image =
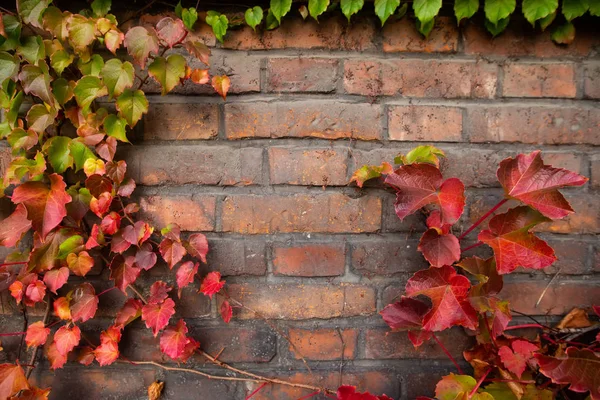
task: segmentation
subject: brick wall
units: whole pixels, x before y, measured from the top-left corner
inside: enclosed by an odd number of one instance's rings
[[[401,224],[393,213],[393,194],[375,186],[363,190],[346,186],[353,171],[365,163],[378,163],[422,143],[434,143],[448,153],[444,174],[461,178],[468,188],[468,206],[460,227],[470,224],[502,195],[495,178],[496,164],[505,157],[540,148],[548,162],[592,177],[584,188],[564,191],[578,214],[540,228],[561,260],[545,271],[510,275],[504,293],[515,310],[552,319],[574,306],[600,303],[600,196],[600,61],[593,33],[580,32],[570,47],[556,47],[546,34],[534,34],[519,26],[492,41],[478,23],[457,31],[454,20],[441,18],[428,41],[423,41],[410,21],[388,23],[382,31],[374,19],[359,19],[349,28],[341,18],[329,18],[318,23],[289,20],[280,29],[257,35],[250,28],[228,33],[224,45],[217,45],[209,33],[206,39],[214,46],[211,71],[231,76],[231,92],[225,103],[205,89],[186,85],[168,97],[151,96],[151,106],[133,146],[123,154],[137,183],[143,214],[159,227],[175,221],[186,231],[205,231],[212,249],[204,271],[217,270],[227,277],[229,293],[271,320],[296,346],[291,346],[263,322],[244,310],[236,310],[229,326],[220,321],[217,302],[184,290],[178,311],[208,353],[221,353],[221,360],[267,375],[335,387],[342,382],[402,399],[429,394],[441,375],[455,370],[450,362],[433,342],[416,351],[403,334],[390,334],[377,312],[403,291],[403,281],[426,264],[415,247],[425,225],[423,216],[411,216]],[[82,368],[72,364],[54,374],[42,367],[36,378],[54,387],[55,398],[143,398],[146,386],[157,378],[166,381],[167,399],[209,398],[242,399],[258,385],[212,381],[193,376],[121,364],[103,368]],[[121,347],[126,358],[163,361],[155,338],[138,322],[126,330]],[[100,315],[107,318],[86,328],[95,332],[110,323],[109,319],[124,300],[115,290],[101,297]],[[266,386],[253,399],[298,399],[309,392],[280,386]],[[439,335],[458,358],[471,340],[459,329]],[[21,320],[5,317],[1,324],[20,330]],[[534,305],[556,272],[561,271],[538,306]],[[215,372],[199,356],[188,363]],[[152,269],[150,280],[169,273],[165,267]],[[306,370],[300,353],[308,360],[313,374]]]

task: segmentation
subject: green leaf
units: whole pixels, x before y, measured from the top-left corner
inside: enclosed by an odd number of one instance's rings
[[[89,159],[97,160],[96,156],[88,146],[81,142],[77,140],[72,140],[69,145],[70,153],[73,159],[75,164],[75,168],[76,172],[83,169],[85,162]]]
[[[74,252],[80,248],[82,248],[84,243],[82,236],[78,235],[73,235],[68,238],[61,243],[59,247],[58,259],[65,259],[69,254]]]
[[[72,139],[62,136],[58,136],[48,139],[44,144],[44,148],[47,149],[48,161],[56,173],[61,174],[65,172],[67,168],[71,167],[73,163],[73,158],[70,153],[69,145]]]
[[[375,0],[374,6],[376,15],[379,17],[382,27],[387,20],[396,10],[400,4],[400,0]]]
[[[132,64],[127,61],[123,63],[117,58],[114,58],[106,62],[100,74],[108,90],[110,97],[119,96],[126,88],[130,88],[134,82],[134,68]]]
[[[77,83],[74,89],[74,94],[78,104],[84,111],[87,111],[92,102],[97,98],[108,94],[106,87],[98,77],[89,75],[81,78]]]
[[[589,8],[589,4],[587,0],[562,0],[562,12],[565,17],[567,21],[571,21],[575,18],[580,17],[585,14],[585,13]]]
[[[229,22],[226,16],[217,12],[213,11],[208,11],[206,18],[206,23],[211,26],[216,37],[220,42],[223,42],[223,38],[227,31]]]
[[[270,8],[266,18],[266,22],[265,26],[267,30],[272,30],[278,27],[280,24],[272,12]]]
[[[16,127],[8,136],[7,140],[13,151],[12,152],[13,155],[24,155],[26,150],[30,149],[38,143],[38,138],[36,133],[32,130],[25,131],[24,129]]]
[[[141,26],[137,26],[126,32],[124,43],[127,49],[129,54],[133,57],[135,62],[140,65],[140,66],[144,70],[146,61],[150,53],[156,54],[159,49],[159,40],[155,33]]]
[[[123,142],[129,142],[129,141],[126,135],[126,131],[127,121],[123,118],[121,118],[114,114],[110,114],[104,121],[104,127],[107,135],[115,138]]]
[[[42,38],[39,36],[30,36],[22,39],[22,43],[17,50],[18,54],[22,56],[28,63],[32,64],[36,64],[38,60],[45,58],[45,47]]]
[[[97,54],[93,54],[89,61],[83,62],[80,58],[77,65],[83,76],[84,75],[90,75],[94,76],[99,77],[102,70],[104,66],[104,61],[102,57]]]
[[[435,18],[423,23],[422,24],[420,20],[416,20],[416,26],[418,31],[427,39],[429,35],[433,29],[433,28],[435,24]]]
[[[522,6],[522,10],[524,15],[529,22],[534,26],[536,21],[546,17],[557,10],[558,6],[558,0],[523,0]]]
[[[455,15],[459,24],[460,24],[461,20],[465,18],[470,18],[478,11],[479,7],[479,0],[455,0],[454,9]]]
[[[347,18],[349,22],[350,20],[352,15],[356,14],[359,11],[363,8],[364,4],[364,0],[341,0],[341,4],[340,4],[342,11],[342,12]]]
[[[600,17],[600,0],[588,0],[589,2],[589,9],[590,15]]]
[[[42,28],[42,16],[49,4],[50,0],[17,0],[17,8],[19,15],[22,19],[24,23],[32,25],[39,28]]]
[[[326,11],[328,6],[329,6],[330,0],[309,0],[308,5],[308,9],[310,14],[314,19],[318,21],[318,17]]]
[[[69,53],[67,50],[63,49],[64,50],[58,50],[53,52],[50,57],[50,64],[55,71],[56,71],[58,75],[61,75],[65,68],[67,68],[74,60],[74,55]]]
[[[21,183],[21,179],[27,176],[27,180],[34,180],[44,172],[46,168],[45,158],[41,152],[37,152],[35,157],[33,160],[22,157],[14,158],[9,165],[5,175],[5,183],[13,184],[17,184]]]
[[[514,11],[516,6],[516,0],[485,0],[484,9],[486,17],[493,25],[497,25],[499,21],[505,19],[511,15]],[[506,21],[506,26],[508,23]]]
[[[16,55],[12,55],[6,52],[2,51],[0,54],[0,84],[2,83],[7,79],[11,78],[12,79],[16,77],[18,72],[20,63],[19,59]]]
[[[263,11],[261,7],[260,6],[256,6],[252,8],[248,8],[245,13],[245,20],[248,25],[254,30],[255,30],[256,26],[260,24],[262,22],[263,16]]]
[[[10,106],[9,111],[5,114],[7,122],[9,123],[10,127],[13,127],[16,123],[18,116],[20,107],[23,101],[24,92],[19,90],[12,100]]]
[[[541,30],[544,31],[555,19],[557,15],[557,12],[554,12],[546,17],[539,20]]]
[[[281,18],[283,18],[291,9],[292,4],[292,0],[270,0],[270,11],[273,15],[279,24],[281,23]]]
[[[68,21],[68,29],[69,41],[74,49],[79,52],[87,51],[87,47],[93,43],[96,37],[96,25],[94,20],[78,15],[73,15]]]
[[[131,89],[127,89],[116,99],[116,106],[119,112],[119,115],[125,119],[130,127],[133,128],[141,118],[143,114],[147,113],[148,109],[148,101],[141,90],[132,91]]]
[[[185,72],[186,62],[184,57],[178,54],[171,54],[166,59],[162,57],[157,57],[148,67],[148,73],[161,84],[162,90],[162,94],[164,95],[169,92],[178,85],[181,79],[185,77]]]
[[[73,94],[74,85],[70,83],[66,79],[62,78],[58,78],[52,82],[52,91],[58,103],[62,106],[73,97],[74,93]]]
[[[111,0],[94,0],[91,4],[91,8],[94,15],[94,16],[99,17],[103,17],[110,11],[111,7]]]
[[[27,118],[28,128],[38,133],[44,132],[47,127],[53,124],[57,115],[57,111],[53,108],[49,108],[44,105],[40,104],[34,104],[29,110],[27,114]]]
[[[552,33],[551,37],[553,41],[559,44],[570,44],[574,40],[576,31],[574,25],[570,22],[565,24],[557,27]]]
[[[2,20],[4,25],[5,36],[0,35],[0,50],[15,50],[20,43],[21,31],[21,24],[19,20],[15,16],[4,13],[2,16]]]
[[[51,32],[56,39],[63,41],[68,38],[68,30],[67,23],[71,16],[71,13],[67,11],[63,12],[56,7],[50,5],[46,10],[43,15],[43,23],[44,27],[47,31]]]
[[[415,0],[413,3],[413,9],[418,20],[422,23],[428,22],[432,20],[438,13],[442,5],[442,0]]]
[[[21,81],[25,94],[29,94],[30,93],[38,97],[48,104],[54,106],[55,102],[50,89],[50,76],[48,72],[47,66],[43,61],[39,61],[39,66],[31,65],[27,65],[23,66],[19,75],[19,80]]]
[[[197,10],[194,8],[190,8],[186,9],[183,9],[181,18],[185,26],[188,30],[193,31],[193,27],[198,18]]]
[[[174,11],[177,17],[182,18],[182,13],[183,7],[182,9],[181,1],[179,1],[175,7]]]
[[[437,156],[445,157],[445,153],[441,150],[433,146],[429,145],[423,145],[415,148],[409,152],[405,155],[400,155],[394,158],[394,163],[399,164],[408,165],[416,163],[426,163],[431,164],[439,168],[439,157]]]
[[[504,31],[508,25],[509,21],[510,21],[510,17],[506,17],[508,18],[501,19],[497,24],[495,24],[486,19],[484,24],[486,28],[493,36],[494,37],[498,35]]]

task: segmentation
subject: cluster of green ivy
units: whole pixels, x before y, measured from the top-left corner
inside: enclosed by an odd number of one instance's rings
[[[572,21],[588,12],[593,16],[600,16],[600,0],[562,0],[559,8],[559,0],[523,0],[521,9],[524,16],[534,27],[538,27],[543,31],[556,21],[551,39],[560,44],[567,44],[573,41],[575,36],[575,28]],[[282,22],[282,18],[291,12],[293,0],[270,0],[270,7],[266,11],[258,5],[247,9],[244,15],[245,23],[254,29],[263,23],[266,30],[276,29]],[[320,15],[340,9],[348,20],[364,8],[365,0],[309,0],[299,6],[298,11],[304,19],[311,17],[318,21]],[[506,29],[517,7],[516,0],[483,0],[483,9],[485,16],[485,27],[494,36],[498,35]],[[427,37],[435,26],[435,20],[442,6],[442,0],[413,0],[412,7],[416,20],[416,26],[420,33]],[[401,4],[401,0],[374,0],[374,10],[383,26],[389,18],[397,19],[402,18],[408,10],[408,3]],[[243,23],[242,21],[229,20],[226,15],[215,11],[207,11],[205,22],[211,26],[217,39],[222,42],[229,27]],[[480,0],[454,0],[454,12],[459,24],[464,19],[473,17],[481,7]],[[183,8],[180,2],[175,9],[176,13],[183,21],[190,30],[199,17],[195,8]]]

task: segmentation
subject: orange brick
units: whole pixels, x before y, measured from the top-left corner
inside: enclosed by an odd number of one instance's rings
[[[344,274],[345,264],[345,248],[344,244],[304,244],[291,247],[283,247],[276,244],[273,249],[273,272],[275,275],[298,276],[335,276]]]
[[[364,285],[342,284],[329,285],[259,284],[228,284],[228,293],[249,308],[257,312],[263,317],[269,319],[278,319],[299,320],[315,318],[326,319],[332,318],[371,315],[375,313],[375,292],[373,288]],[[261,319],[247,309],[234,309],[234,317],[242,319]]]
[[[312,330],[291,328],[288,332],[289,338],[291,342],[295,346],[289,345],[289,350],[297,360],[303,357],[309,360],[337,360],[342,359],[346,360],[355,358],[356,354],[356,343],[358,331],[354,329],[316,329]]]
[[[381,219],[381,202],[379,198],[370,196],[353,199],[337,192],[331,194],[276,196],[234,195],[226,198],[223,203],[222,230],[226,232],[234,232],[248,234],[262,234],[282,232],[321,232],[325,233],[360,232],[373,232],[380,229]]]
[[[218,134],[218,106],[214,104],[174,103],[169,104],[165,103],[151,103],[148,113],[143,120],[144,136],[144,140],[183,140],[210,139],[214,137]]]
[[[320,186],[337,185],[345,185],[348,183],[346,162],[348,153],[347,150],[325,149],[312,149],[290,148],[273,147],[269,149],[269,160],[271,184],[314,185]]]
[[[388,21],[383,28],[383,48],[384,52],[424,52],[428,53],[437,52],[441,53],[456,52],[458,48],[458,41],[459,33],[454,19],[446,17],[438,17],[434,27],[427,39],[423,37],[416,28],[414,21],[407,18],[403,18],[396,21]]]
[[[310,58],[299,57],[297,58],[273,58],[268,60],[267,67],[267,90],[274,92],[330,92],[335,91],[337,84],[337,79],[338,61],[334,59]]]
[[[212,196],[194,195],[166,196],[159,195],[155,196],[149,196],[141,198],[140,204],[142,215],[159,230],[171,223],[177,223],[185,231],[210,231],[214,230],[215,224],[215,217],[216,199]]]
[[[462,109],[454,107],[430,106],[390,106],[389,113],[389,134],[390,140],[417,141],[457,142],[462,140]]]
[[[229,103],[225,105],[225,114],[226,134],[229,139],[235,139],[261,137],[269,138],[288,137],[312,137],[330,139],[352,138],[362,140],[377,140],[381,138],[381,119],[382,113],[380,105],[343,103],[338,101],[312,101],[282,102]]]
[[[570,63],[568,64],[546,64],[512,63],[504,66],[503,96],[508,97],[555,97],[574,98],[576,94],[575,73],[575,65]]]

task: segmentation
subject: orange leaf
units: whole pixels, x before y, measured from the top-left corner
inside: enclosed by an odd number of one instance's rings
[[[212,85],[216,92],[220,94],[224,100],[226,100],[226,96],[231,84],[230,79],[228,76],[224,75],[220,76],[214,76],[212,79]]]

